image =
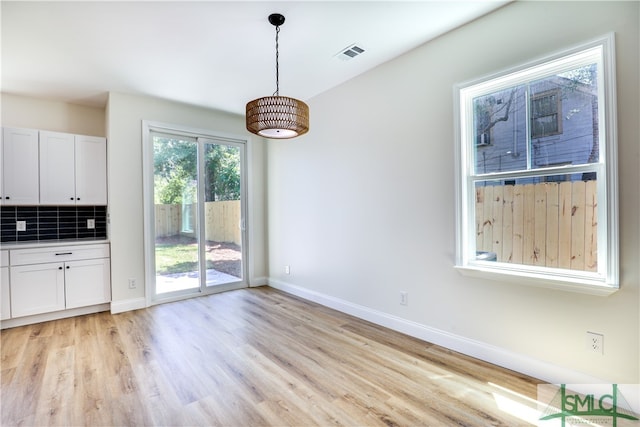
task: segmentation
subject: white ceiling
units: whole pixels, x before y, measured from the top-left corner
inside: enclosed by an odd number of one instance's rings
[[[290,1],[280,2],[258,1],[220,1],[52,2],[6,1],[1,2],[1,86],[2,92],[103,107],[109,91],[149,95],[200,106],[243,114],[247,101],[275,92],[275,28],[266,19],[273,12],[284,14],[286,21],[280,30],[280,94],[306,100],[503,5],[508,1],[352,1]],[[354,43],[366,49],[365,53],[349,61],[338,59],[335,55]]]

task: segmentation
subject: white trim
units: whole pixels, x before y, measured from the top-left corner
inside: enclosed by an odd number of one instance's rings
[[[599,383],[612,383],[614,382],[597,378],[584,373],[565,368],[499,347],[458,335],[373,309],[338,298],[274,279],[269,279],[269,286],[336,310],[405,334],[461,353],[553,384],[580,383],[586,384]]]
[[[155,253],[151,243],[155,237],[155,215],[154,210],[149,207],[153,200],[153,179],[149,179],[148,176],[153,170],[153,150],[150,143],[150,135],[151,129],[158,123],[142,120],[142,127],[143,179],[143,219],[144,223],[143,230],[143,236],[145,281],[144,292],[145,306],[149,307],[152,303],[153,286],[151,279],[155,277]]]
[[[264,276],[259,277],[251,278],[250,278],[248,282],[249,283],[249,287],[256,287],[265,286],[269,284],[269,278]]]
[[[602,154],[605,156],[606,172],[606,189],[607,199],[606,207],[600,207],[607,216],[607,230],[605,230],[609,243],[606,254],[607,276],[608,283],[616,283],[619,287],[619,225],[618,180],[617,99],[617,89],[615,60],[615,34],[611,33],[601,39],[603,47],[603,66],[604,70],[603,77],[607,80],[602,82],[604,89],[604,96],[605,112],[599,112],[607,115],[603,117],[606,124],[606,148]],[[601,262],[601,256],[597,262]],[[598,215],[602,214],[600,209]]]
[[[530,69],[538,67],[547,63],[552,63],[543,70],[537,77],[546,75],[550,73],[553,74],[554,68],[561,70],[566,67],[557,65],[565,61],[563,57],[576,57],[584,55],[586,51],[602,46],[605,52],[604,55],[605,62],[614,57],[614,49],[615,33],[608,33],[584,43],[577,44],[567,48],[559,50],[547,55],[541,56],[533,60],[526,62],[470,80],[457,84],[457,89],[469,88],[491,80],[508,80],[518,79],[523,74],[527,74]],[[502,87],[508,87],[510,84],[503,84],[501,82],[489,90],[498,90]],[[574,62],[576,66],[583,65],[590,61],[581,60]],[[615,73],[615,68],[610,68],[606,71]],[[615,67],[615,63],[609,63],[608,66]],[[607,58],[610,54],[612,58]]]
[[[197,297],[212,295],[223,292],[241,289],[249,287],[246,281],[238,281],[236,282],[231,282],[212,286],[208,286],[203,290],[201,290],[197,293],[192,292],[188,289],[181,292],[180,291],[171,293],[167,296],[163,296],[152,301],[151,306],[156,305],[173,302],[180,301]]]
[[[536,272],[534,268],[526,269],[511,268],[512,266],[508,264],[489,261],[484,261],[464,266],[455,266],[456,270],[464,276],[475,277],[524,285],[599,296],[608,296],[618,291],[620,287],[608,285],[605,281],[592,278],[585,274],[583,278],[576,274],[564,274],[558,269],[547,268],[548,271]],[[557,274],[552,273],[554,270],[558,270]]]
[[[250,264],[250,246],[247,231],[251,229],[252,223],[247,224],[247,216],[249,202],[248,161],[247,152],[250,139],[245,136],[192,127],[149,120],[142,120],[143,178],[144,243],[145,279],[145,301],[146,306],[214,293],[220,291],[219,285],[214,292],[207,292],[207,287],[202,287],[200,293],[196,294],[173,295],[167,298],[154,299],[155,265],[155,221],[153,209],[150,208],[154,199],[153,188],[153,179],[148,177],[153,173],[153,151],[149,138],[151,132],[164,133],[166,134],[192,138],[197,142],[200,162],[202,161],[202,146],[203,140],[211,140],[217,143],[226,143],[240,147],[241,163],[241,213],[243,226],[242,239],[243,257],[242,261],[243,269],[243,279],[239,282],[234,282],[231,287],[225,287],[224,290],[233,289],[249,286],[248,273],[251,269]],[[202,175],[202,164],[198,164],[198,174]],[[202,209],[198,216],[203,217]],[[204,234],[204,229],[201,229],[200,233]],[[203,200],[202,194],[199,198]]]
[[[495,280],[507,280],[530,285],[566,291],[607,296],[619,290],[619,240],[618,217],[617,150],[617,141],[615,67],[615,41],[613,32],[586,43],[493,75],[454,86],[455,180],[456,251],[455,264],[460,273]],[[505,172],[479,173],[472,168],[475,163],[472,153],[473,112],[472,101],[473,97],[499,90],[576,66],[594,62],[598,64],[598,86],[600,90],[598,100],[600,155],[600,162],[587,165],[567,166],[552,168],[539,168]],[[598,173],[597,186],[598,201],[597,214],[598,222],[597,237],[598,247],[597,260],[598,271],[590,272],[566,269],[534,266],[524,264],[492,263],[475,260],[473,256],[476,243],[473,181],[525,177],[555,173],[580,173],[588,170]]]
[[[115,314],[134,310],[146,308],[147,306],[147,301],[145,297],[137,298],[119,301],[113,301],[111,304],[111,314]]]
[[[249,209],[249,206],[253,206],[254,196],[254,186],[250,183],[254,183],[254,168],[248,166],[253,164],[255,158],[253,148],[256,141],[249,137],[246,138],[246,148],[244,154],[244,174],[242,182],[244,186],[241,191],[245,197],[245,202],[243,205],[243,211],[242,215],[245,220],[245,229],[243,232],[243,239],[242,244],[246,247],[243,262],[246,266],[245,271],[247,278],[246,282],[249,287],[254,286],[252,277],[255,273],[255,263],[252,261],[257,258],[255,254],[256,249],[255,245],[249,242],[255,242],[254,230],[258,228],[253,226],[257,224],[255,208]],[[264,283],[265,285],[267,277],[263,277]]]

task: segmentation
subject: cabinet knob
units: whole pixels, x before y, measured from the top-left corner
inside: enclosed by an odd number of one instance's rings
[[[74,197],[70,197],[70,200],[74,200]]]
[[[71,266],[66,266],[66,269],[69,269],[70,267]]]
[[[10,198],[10,196],[6,196],[5,199],[9,200]]]
[[[61,270],[63,269],[61,265],[58,269]]]
[[[78,197],[75,199],[79,201],[80,199],[80,197]]]

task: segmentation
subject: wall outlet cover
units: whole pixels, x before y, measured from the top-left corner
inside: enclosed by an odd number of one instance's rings
[[[586,338],[586,347],[588,351],[603,355],[604,353],[604,338],[603,334],[596,333],[587,331]]]
[[[408,305],[408,293],[403,291],[404,292],[400,292],[400,304],[403,305]]]

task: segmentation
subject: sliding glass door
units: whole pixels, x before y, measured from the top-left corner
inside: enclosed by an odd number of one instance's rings
[[[153,168],[152,189],[153,195],[152,260],[153,300],[160,300],[245,287],[244,272],[244,182],[243,178],[245,146],[242,142],[151,129],[149,133],[148,143],[152,146]]]
[[[160,295],[186,291],[200,291],[199,232],[197,213],[198,199],[198,144],[195,138],[181,136],[152,133],[154,175],[153,179],[155,226],[155,293]]]

